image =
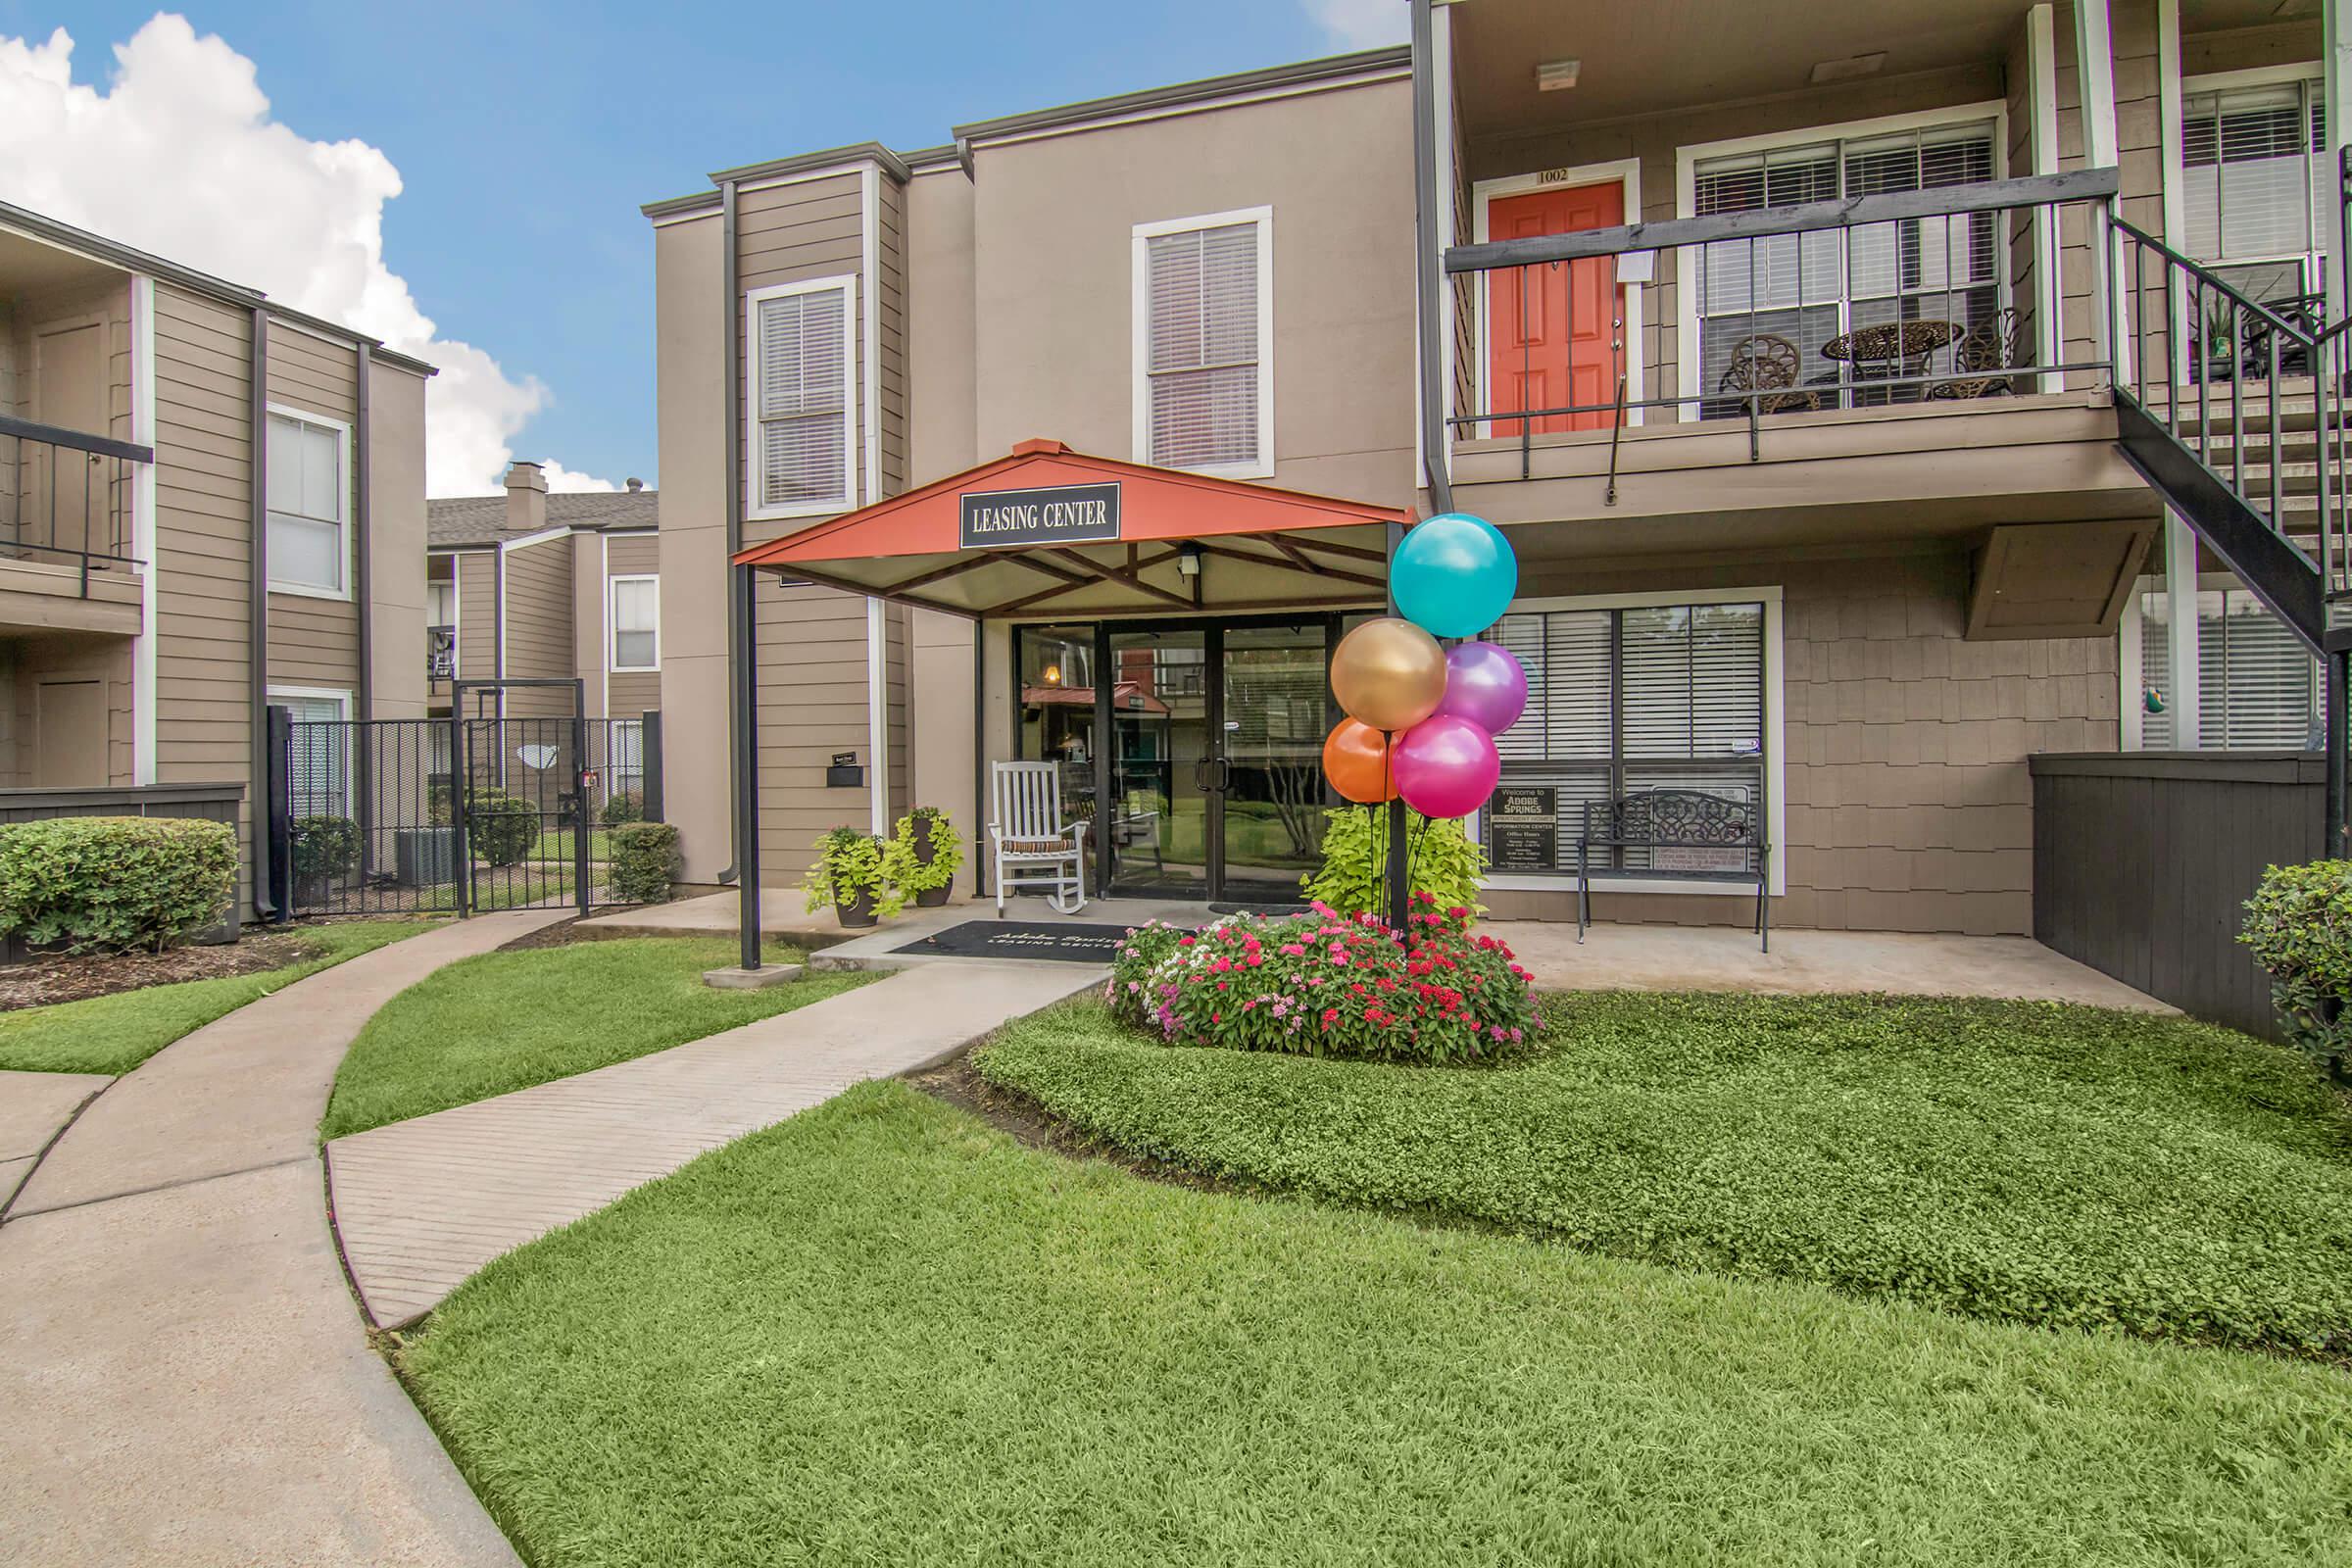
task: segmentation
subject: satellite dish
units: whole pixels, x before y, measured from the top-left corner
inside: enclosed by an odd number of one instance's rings
[[[535,770],[543,770],[552,765],[560,754],[558,747],[543,745],[526,745],[517,748],[516,756],[527,766]]]

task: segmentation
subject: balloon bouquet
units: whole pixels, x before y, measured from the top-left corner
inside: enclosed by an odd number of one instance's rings
[[[1429,818],[1459,818],[1489,800],[1499,778],[1500,760],[1494,738],[1518,719],[1528,697],[1525,670],[1508,651],[1492,643],[1470,640],[1446,651],[1437,638],[1470,638],[1498,621],[1517,589],[1517,564],[1511,545],[1494,525],[1466,514],[1446,514],[1426,519],[1406,533],[1391,563],[1393,595],[1401,615],[1371,619],[1348,633],[1335,651],[1330,679],[1346,713],[1323,746],[1325,771],[1343,798],[1364,805],[1399,802]],[[1403,879],[1398,866],[1391,872],[1391,904],[1396,906]],[[1401,929],[1401,907],[1391,907],[1391,923]]]

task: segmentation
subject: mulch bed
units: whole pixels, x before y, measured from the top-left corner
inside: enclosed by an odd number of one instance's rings
[[[266,971],[305,961],[319,951],[302,932],[294,931],[249,936],[229,945],[181,947],[159,954],[135,953],[115,955],[40,956],[21,965],[0,966],[0,1011],[102,996],[153,986]]]

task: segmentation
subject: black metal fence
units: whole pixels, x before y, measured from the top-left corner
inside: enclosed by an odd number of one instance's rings
[[[465,913],[525,907],[589,907],[610,902],[610,834],[620,821],[660,817],[660,713],[625,718],[499,713],[497,703],[469,690],[457,713],[429,718],[293,721],[285,709],[271,709],[272,756],[282,762],[271,782],[271,829],[280,906],[299,916]]]
[[[2037,941],[2199,1017],[2273,1039],[2280,1038],[2266,976],[2236,939],[2248,900],[2268,865],[2303,863],[2323,855],[2325,762],[2317,753],[2245,752],[2044,755],[2031,759],[2034,802],[2033,927]]]

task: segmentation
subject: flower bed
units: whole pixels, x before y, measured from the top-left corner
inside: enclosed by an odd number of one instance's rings
[[[1174,1044],[1437,1064],[1491,1060],[1526,1046],[1539,1025],[1528,973],[1499,939],[1469,934],[1466,907],[1440,909],[1422,893],[1401,941],[1372,914],[1350,918],[1318,902],[1307,914],[1278,917],[1233,915],[1195,932],[1156,922],[1130,931],[1115,961],[1105,997],[1120,1019]]]

